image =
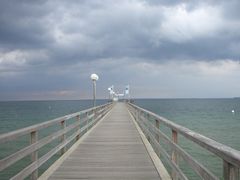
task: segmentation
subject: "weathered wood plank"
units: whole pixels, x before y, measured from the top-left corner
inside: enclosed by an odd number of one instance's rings
[[[62,130],[66,129],[66,121],[64,120],[65,121],[61,121],[61,126]],[[64,132],[61,138],[61,143],[63,143],[66,139],[66,135]],[[66,151],[66,147],[63,147],[61,150],[61,155],[63,155]]]
[[[172,153],[171,158],[174,163],[178,166],[178,155],[176,149],[177,148],[172,148]],[[172,131],[172,140],[176,145],[178,142],[178,136],[177,131],[173,130]],[[177,174],[175,171],[172,171],[172,176],[173,180],[177,180],[178,179]]]
[[[150,158],[134,124],[124,104],[118,103],[112,110],[109,116],[102,121],[94,131],[89,134],[81,144],[63,163],[52,175],[49,179],[69,179],[73,178],[80,179],[151,179],[158,179],[160,178]]]
[[[32,133],[31,131],[30,144],[36,143],[38,139],[38,133],[37,131],[33,131]],[[38,150],[34,151],[31,155],[31,161],[34,162],[38,160]],[[32,180],[36,180],[38,177],[38,169],[36,169],[32,172],[31,177]]]

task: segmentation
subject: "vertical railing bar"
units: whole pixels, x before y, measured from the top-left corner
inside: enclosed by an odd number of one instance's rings
[[[32,131],[30,135],[31,135],[30,142],[32,144],[37,142],[38,140],[38,132],[36,131]],[[38,160],[38,150],[34,151],[31,155],[31,161],[34,162]],[[32,172],[31,177],[32,180],[36,180],[38,177],[38,168]]]
[[[160,127],[160,124],[158,120],[156,118],[155,121],[155,126],[159,131]],[[160,137],[158,133],[156,133],[155,136],[156,139],[159,144],[160,144]],[[160,151],[158,151],[157,154],[160,159]]]
[[[66,121],[64,120],[62,121],[61,122],[61,128],[63,131],[66,127]],[[63,143],[66,139],[66,133],[64,133],[61,137],[61,143]],[[61,150],[61,155],[63,155],[66,151],[66,146],[64,146]]]
[[[177,166],[178,164],[178,160],[177,153],[173,148],[172,151],[172,160]],[[177,144],[178,142],[178,136],[177,131],[176,131],[172,129],[172,141]],[[177,174],[176,172],[172,171],[172,176],[173,180],[177,180],[178,179]]]
[[[234,165],[228,162],[223,160],[223,174],[224,180],[239,180],[240,178],[239,172],[239,168],[234,166]]]
[[[95,119],[95,109],[92,110],[92,114],[91,118],[92,116],[91,121],[91,125],[90,129],[92,127]]]
[[[89,129],[89,112],[86,112],[87,124],[87,132]]]
[[[81,131],[80,122],[80,115],[78,115],[77,114],[76,119],[79,124],[77,129],[75,130],[78,131],[79,129],[79,133],[76,137],[76,141],[78,141],[80,138],[80,133],[81,135],[80,129]]]
[[[143,117],[146,117],[147,123],[147,128],[148,132],[152,132],[151,131],[149,123],[151,123],[150,117],[151,116],[147,113],[142,112],[146,115]],[[151,140],[149,135],[147,135],[147,140],[148,138],[149,143],[151,143]]]

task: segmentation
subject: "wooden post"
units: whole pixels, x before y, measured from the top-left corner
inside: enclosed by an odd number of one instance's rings
[[[160,124],[158,120],[156,118],[155,123],[155,125],[158,130],[160,129]],[[160,137],[158,133],[156,133],[155,136],[156,139],[159,144],[160,144]],[[158,151],[157,155],[160,157],[160,151]]]
[[[94,108],[91,112],[92,115],[90,121],[92,123],[94,119]],[[91,127],[90,126],[90,128],[91,128]]]
[[[33,131],[32,133],[31,131],[31,135],[30,142],[31,144],[36,143],[38,140],[38,133],[37,131]],[[31,161],[33,162],[38,160],[38,151],[34,151],[31,155]],[[36,180],[38,177],[38,169],[36,169],[36,170],[32,172],[31,177],[32,180]]]
[[[87,132],[89,128],[89,119],[88,112],[86,112],[87,124],[86,123],[87,127]]]
[[[160,124],[158,120],[155,120],[155,125],[158,130],[159,130],[160,126]],[[160,140],[160,138],[158,134],[156,132],[156,136],[155,136],[157,141],[159,142]]]
[[[92,126],[94,126],[96,122],[97,118],[98,110],[96,109],[93,110],[94,115],[93,118],[93,122]]]
[[[231,164],[224,160],[223,163],[223,174],[224,180],[239,180],[240,178],[239,172],[239,168],[234,166],[234,165]]]
[[[98,108],[94,110],[94,121],[97,119],[99,109]],[[94,123],[94,124],[95,124],[96,123]]]
[[[61,127],[63,131],[66,127],[66,123],[64,119],[62,122],[61,120]],[[64,142],[66,138],[66,134],[64,133],[61,137],[61,143],[63,143]],[[63,155],[66,151],[66,146],[64,146],[61,150],[61,155]]]
[[[172,161],[177,165],[178,165],[178,161],[177,152],[176,151],[172,149]],[[178,142],[178,136],[177,131],[176,131],[172,129],[172,141],[177,144]],[[177,178],[178,180],[177,175],[175,171],[172,171],[172,178],[173,180],[177,180]]]
[[[77,131],[81,129],[80,124],[80,115],[78,115],[77,114],[76,119],[79,124],[77,130],[76,128]],[[78,141],[80,137],[80,133],[81,133],[80,131],[79,133],[76,137],[76,141]]]
[[[137,111],[138,110],[134,109],[135,119],[137,122]]]
[[[137,109],[135,107],[135,120],[138,121],[139,120],[138,117],[138,113],[139,113]]]
[[[149,114],[146,114],[147,126],[146,128],[148,129],[148,133],[152,132],[151,131],[149,123],[152,123],[148,121],[150,121],[150,117]],[[147,134],[147,138],[150,143],[152,142],[150,142],[151,140],[149,134],[148,136]]]

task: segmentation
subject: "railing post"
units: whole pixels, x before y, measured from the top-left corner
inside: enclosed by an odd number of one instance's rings
[[[77,131],[81,129],[80,124],[80,115],[78,115],[77,114],[76,119],[79,124],[77,130]],[[78,141],[80,137],[80,133],[81,133],[80,131],[79,133],[76,137],[76,141]]]
[[[89,128],[89,114],[90,113],[86,112],[87,124],[87,132]]]
[[[239,172],[239,168],[234,166],[234,165],[231,164],[224,160],[223,163],[223,174],[224,180],[239,180],[240,178]]]
[[[62,122],[61,120],[61,128],[63,131],[66,127],[66,123],[64,119]],[[61,143],[63,143],[64,142],[66,138],[66,134],[64,133],[61,137]],[[66,151],[66,146],[64,146],[61,150],[61,155],[63,155]]]
[[[177,166],[178,164],[178,160],[177,153],[173,148],[172,151],[172,160]],[[172,141],[177,144],[178,142],[178,136],[177,131],[176,131],[172,129]],[[175,171],[172,171],[172,178],[173,180],[177,180],[178,179],[177,175]]]
[[[106,106],[102,107],[98,110],[101,111],[100,116],[101,118],[105,115],[109,108],[109,106],[105,107]]]
[[[146,118],[147,122],[146,120],[147,124],[147,127],[146,127],[148,131],[147,135],[148,133],[149,134],[151,131],[149,123],[152,123],[148,121],[150,121],[150,120],[149,116],[150,118],[149,114],[146,114]],[[150,137],[148,134],[147,137],[148,140],[151,144],[150,140],[151,141]]]
[[[139,113],[137,109],[135,107],[135,120],[138,121],[139,120],[138,115]]]
[[[31,131],[31,135],[30,142],[31,144],[36,143],[38,140],[38,133],[37,131],[33,131],[32,133]],[[38,152],[37,150],[35,151],[31,154],[31,161],[33,162],[38,160]],[[38,177],[38,169],[37,169],[33,171],[31,175],[31,179],[34,180],[36,180]]]
[[[92,121],[93,123],[95,116],[94,118],[95,114],[94,115],[95,112],[93,108],[91,111],[91,120],[90,118],[91,125],[92,127]],[[90,128],[91,128],[91,127],[90,126]]]
[[[96,121],[98,115],[99,109],[100,108],[96,108],[94,111],[94,121]],[[94,124],[95,124],[95,123],[94,122]]]
[[[155,120],[155,125],[158,130],[159,130],[160,126],[160,124],[158,120],[156,118]],[[160,144],[160,137],[158,133],[156,133],[155,136],[156,139],[159,144]],[[160,151],[157,153],[160,158]]]

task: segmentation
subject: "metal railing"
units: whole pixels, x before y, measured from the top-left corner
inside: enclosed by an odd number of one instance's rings
[[[171,168],[171,175],[172,179],[188,179],[187,177],[180,168],[179,162],[179,158],[182,158],[196,173],[201,179],[210,180],[215,180],[220,179],[203,165],[196,160],[180,146],[178,140],[179,140],[178,136],[181,135],[185,138],[198,145],[222,159],[223,163],[223,176],[224,180],[239,180],[240,178],[239,172],[240,166],[240,151],[238,151],[204,136],[191,130],[190,130],[156,114],[130,103],[128,103],[128,107],[131,113],[143,131],[145,135],[149,141],[152,145],[156,153],[161,155],[166,161]],[[171,130],[171,138],[165,134],[160,130],[160,126],[165,126]],[[160,141],[168,145],[171,149],[170,153],[160,145]]]
[[[111,103],[106,104],[78,112],[61,117],[48,121],[38,124],[21,129],[0,135],[0,152],[4,143],[14,141],[24,136],[30,136],[30,144],[5,157],[0,160],[0,172],[7,168],[13,165],[27,156],[31,156],[31,163],[29,164],[12,177],[10,179],[23,179],[29,177],[32,179],[38,179],[38,170],[40,166],[41,166],[51,158],[59,152],[61,152],[61,154],[65,153],[69,144],[73,143],[79,139],[81,135],[85,134],[88,130],[110,110],[113,104]],[[49,151],[40,157],[38,151],[43,147],[49,144],[53,141],[60,139],[60,142],[56,145]],[[60,129],[57,130],[40,139],[38,134],[45,129],[53,126],[55,127],[60,124]]]

